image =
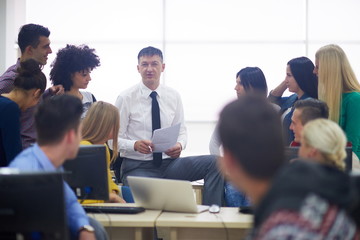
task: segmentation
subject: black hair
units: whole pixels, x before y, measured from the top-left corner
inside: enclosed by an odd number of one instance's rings
[[[140,57],[145,56],[152,56],[156,55],[160,57],[162,63],[163,61],[163,55],[161,50],[157,48],[150,46],[149,47],[143,48],[138,54],[138,62],[140,59]]]
[[[60,84],[64,87],[65,91],[69,91],[73,83],[71,78],[74,73],[90,69],[92,70],[100,65],[100,60],[98,56],[94,53],[96,49],[90,49],[87,45],[83,45],[77,46],[68,44],[65,48],[60,49],[57,54],[56,58],[51,65],[52,68],[50,72],[50,79],[55,86]]]
[[[309,99],[299,100],[294,104],[294,108],[297,109],[301,110],[300,120],[302,124],[303,125],[304,125],[308,122],[315,119],[322,118],[328,119],[329,115],[329,109],[326,103],[320,100],[316,99],[308,98]]]
[[[34,24],[26,24],[21,27],[18,36],[18,44],[22,54],[25,50],[27,46],[31,46],[34,48],[36,48],[40,42],[40,36],[49,37],[50,33],[49,29],[40,25]]]
[[[240,98],[228,104],[220,113],[219,128],[220,138],[222,142],[223,148],[231,153],[243,169],[251,176],[260,179],[268,179],[272,178],[284,163],[284,157],[283,140],[281,132],[282,127],[280,117],[273,107],[265,98],[254,95],[246,95],[238,97]]]
[[[309,58],[305,57],[299,57],[291,60],[287,63],[289,65],[291,72],[294,77],[295,80],[302,91],[307,94],[311,97],[314,98],[318,98],[318,81],[317,76],[313,73],[314,67],[315,67],[313,63]]]
[[[37,109],[35,113],[35,124],[37,132],[37,141],[39,145],[49,145],[58,143],[62,140],[67,131],[73,129],[77,131],[80,124],[80,118],[83,111],[82,101],[78,98],[68,94],[64,94],[62,95],[57,95],[53,97],[47,99],[40,104]]]
[[[32,59],[28,59],[28,60],[21,62],[20,61],[20,65],[17,70],[17,74],[14,81],[14,87],[17,89],[29,90],[34,89],[40,89],[41,94],[45,91],[46,87],[46,77],[42,71],[41,70],[38,62]]]
[[[242,69],[237,73],[236,78],[240,78],[241,83],[243,86],[246,92],[252,92],[258,94],[259,94],[264,97],[268,96],[267,95],[267,85],[265,76],[260,68],[256,67],[247,67]]]

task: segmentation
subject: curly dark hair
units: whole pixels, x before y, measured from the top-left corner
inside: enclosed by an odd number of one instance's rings
[[[60,49],[57,54],[56,58],[51,65],[50,79],[55,86],[60,84],[64,87],[65,91],[69,91],[73,83],[71,79],[71,74],[89,69],[92,70],[100,65],[100,60],[98,56],[94,53],[96,49],[90,49],[87,45],[83,45],[77,46],[68,44],[65,48]]]

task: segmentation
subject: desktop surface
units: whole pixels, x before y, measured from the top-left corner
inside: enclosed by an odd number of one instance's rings
[[[159,238],[174,240],[190,240],[209,239],[228,240],[243,239],[252,227],[253,219],[253,215],[239,213],[239,208],[235,207],[222,207],[218,214],[209,213],[208,211],[196,214],[183,213],[163,212],[161,214],[156,221],[156,226]]]
[[[95,213],[89,213],[86,215],[93,217],[106,227],[154,227],[156,218],[161,214],[161,210],[146,210],[137,214],[117,214]],[[138,205],[131,203],[100,203],[96,204],[92,204],[90,205],[113,206],[123,206],[138,207]]]

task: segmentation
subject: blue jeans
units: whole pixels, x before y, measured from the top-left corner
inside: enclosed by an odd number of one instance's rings
[[[226,206],[231,207],[249,206],[251,205],[249,200],[245,195],[245,194],[236,189],[231,183],[227,182],[225,182],[225,187],[224,185],[225,191],[225,200]]]

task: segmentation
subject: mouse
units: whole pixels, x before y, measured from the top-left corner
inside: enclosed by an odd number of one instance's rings
[[[209,207],[209,212],[212,213],[219,213],[220,212],[220,208],[219,205],[213,204]]]

